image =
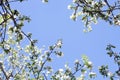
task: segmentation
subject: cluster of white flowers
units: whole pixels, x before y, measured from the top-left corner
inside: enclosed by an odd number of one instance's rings
[[[30,53],[31,50],[29,45],[28,44],[25,48],[25,52],[28,53]]]
[[[63,69],[59,69],[58,71],[60,72],[56,75],[56,79],[63,80],[70,80],[71,79],[70,76],[65,74]]]
[[[119,26],[120,24],[120,19],[114,20],[115,16],[113,17],[109,11],[106,10],[110,10],[108,9],[110,8],[106,9],[106,7],[107,3],[103,0],[98,0],[100,1],[96,0],[97,1],[93,0],[86,0],[87,6],[84,2],[83,0],[83,2],[78,0],[74,0],[72,1],[73,3],[69,5],[68,4],[68,9],[73,10],[73,12],[70,16],[70,19],[74,21],[76,21],[78,18],[79,16],[83,22],[85,26],[85,29],[83,29],[83,32],[88,32],[92,31],[91,23],[97,24],[98,18],[102,18],[100,19],[107,21],[111,24],[114,24]],[[97,13],[100,12],[103,14],[101,14]],[[102,13],[102,11],[104,11],[106,12]],[[108,19],[111,17],[111,20]],[[82,6],[85,5],[85,7]],[[119,14],[116,15],[119,16]]]

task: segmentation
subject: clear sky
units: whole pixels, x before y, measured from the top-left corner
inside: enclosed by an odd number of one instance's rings
[[[22,3],[24,4],[18,4],[20,3],[13,5],[13,6],[20,10],[22,14],[24,14],[30,16],[32,20],[31,21],[30,23],[25,25],[23,29],[24,31],[33,33],[33,38],[39,40],[39,44],[38,44],[41,48],[44,44],[46,47],[53,44],[59,39],[63,39],[63,45],[62,50],[64,53],[64,57],[60,58],[55,58],[55,59],[51,65],[56,69],[63,68],[65,63],[68,62],[71,67],[73,66],[75,58],[76,59],[81,59],[82,54],[83,54],[87,55],[94,65],[94,71],[98,72],[98,66],[100,66],[103,64],[107,64],[109,65],[111,70],[115,70],[117,69],[112,58],[109,58],[106,54],[107,51],[105,50],[106,46],[106,45],[110,43],[115,45],[118,48],[114,51],[119,52],[120,48],[120,36],[119,38],[120,31],[120,27],[116,26],[111,26],[107,23],[103,21],[98,21],[100,22],[96,25],[92,25],[93,29],[93,31],[88,33],[83,33],[84,25],[79,19],[75,22],[71,20],[70,19],[69,17],[72,13],[72,11],[67,9],[67,6],[72,3],[72,0],[49,0],[49,2],[48,4],[44,4],[39,0],[29,0],[25,2]],[[94,80],[98,80],[102,79],[102,77],[101,75],[100,77],[98,73],[98,78]]]

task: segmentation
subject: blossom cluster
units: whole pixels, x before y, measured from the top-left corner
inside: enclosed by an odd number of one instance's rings
[[[87,32],[93,31],[92,30],[91,23],[97,24],[98,20],[101,19],[106,21],[110,23],[110,24],[114,24],[120,26],[120,14],[115,12],[119,11],[120,7],[119,6],[119,2],[115,2],[114,4],[109,4],[108,0],[98,0],[100,1],[96,0],[73,0],[72,3],[73,4],[68,5],[68,9],[73,10],[73,12],[71,16],[70,15],[70,19],[74,20],[75,22],[79,16],[80,17],[82,21],[83,23],[84,21],[85,29],[82,31]]]

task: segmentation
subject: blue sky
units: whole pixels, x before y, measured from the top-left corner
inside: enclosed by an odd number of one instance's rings
[[[64,68],[64,64],[68,61],[69,65],[73,66],[75,58],[76,59],[81,59],[82,54],[86,54],[93,63],[94,65],[94,71],[98,72],[98,66],[100,66],[103,64],[107,64],[109,65],[111,70],[115,70],[117,69],[113,61],[113,59],[109,58],[106,54],[107,51],[105,50],[106,46],[106,45],[110,43],[115,45],[118,48],[114,51],[119,52],[120,48],[120,37],[118,36],[120,33],[120,28],[117,26],[111,26],[107,23],[103,21],[99,20],[98,24],[96,25],[92,25],[93,29],[93,31],[88,33],[83,33],[84,25],[79,19],[75,22],[71,20],[70,19],[69,17],[72,13],[72,11],[67,9],[67,6],[72,3],[72,0],[49,0],[49,3],[45,4],[44,4],[39,0],[29,0],[21,4],[15,4],[14,6],[18,5],[17,6],[16,8],[20,10],[21,13],[26,15],[30,16],[32,20],[31,21],[29,24],[25,24],[23,30],[27,32],[32,32],[33,34],[33,38],[39,40],[39,44],[38,44],[41,48],[44,44],[46,47],[53,44],[59,39],[63,39],[63,45],[62,50],[64,53],[64,57],[60,58],[54,58],[57,59],[53,61],[53,64],[51,64],[55,69]],[[101,76],[100,77],[98,73],[98,78],[94,80],[98,80],[102,79]]]

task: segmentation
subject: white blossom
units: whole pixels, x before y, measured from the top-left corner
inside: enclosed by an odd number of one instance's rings
[[[91,78],[95,78],[96,77],[96,73],[92,72],[90,72],[89,75]]]
[[[47,0],[42,0],[43,3],[47,3],[49,1]]]
[[[106,2],[102,1],[103,6],[107,5],[106,4]]]
[[[61,48],[62,44],[62,40],[58,40],[56,46],[57,48]]]
[[[110,77],[112,77],[114,75],[110,72],[109,72],[106,74]]]
[[[68,5],[67,9],[68,7],[68,9],[72,9],[72,5]]]
[[[90,26],[88,26],[88,32],[92,31],[92,27]]]
[[[90,61],[89,60],[88,65],[92,65],[92,62]]]
[[[63,69],[59,69],[59,72],[63,72],[64,70]]]
[[[70,16],[70,20],[71,19],[75,21],[76,20],[76,16],[77,15],[73,14]]]
[[[75,3],[79,0],[73,0],[73,3]]]
[[[79,64],[79,60],[77,58],[75,61],[75,64]]]
[[[120,25],[120,20],[116,20],[113,22],[117,25]]]

